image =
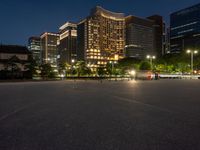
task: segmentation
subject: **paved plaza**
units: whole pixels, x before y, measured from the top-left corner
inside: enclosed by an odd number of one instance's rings
[[[98,81],[66,81],[41,82],[0,83],[0,150],[200,150],[200,80],[169,80],[147,81],[103,81],[102,83]]]

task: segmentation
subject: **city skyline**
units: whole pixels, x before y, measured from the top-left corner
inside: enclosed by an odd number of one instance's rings
[[[98,1],[96,2],[89,0],[83,2],[78,0],[71,2],[62,1],[52,2],[43,1],[37,4],[37,0],[33,2],[27,2],[23,0],[19,0],[18,2],[11,2],[3,1],[1,4],[3,9],[0,10],[0,17],[5,21],[1,24],[0,35],[0,44],[14,44],[27,45],[27,39],[31,36],[39,35],[43,32],[58,32],[59,26],[68,21],[77,22],[84,18],[88,15],[91,8],[97,5],[101,6],[107,9],[112,11],[125,13],[125,15],[133,15],[142,17],[146,17],[154,14],[158,14],[164,17],[164,21],[169,25],[169,17],[170,13],[177,11],[186,7],[189,7],[199,2],[197,0],[193,0],[189,2],[185,0],[180,2],[181,1],[174,1],[170,0],[163,2],[159,2],[154,0],[148,1],[144,0],[135,2],[134,3],[127,0],[123,1],[108,1]],[[7,11],[11,9],[13,11]],[[12,26],[15,25],[15,28]]]

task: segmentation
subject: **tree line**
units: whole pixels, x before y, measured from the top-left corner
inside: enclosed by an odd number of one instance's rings
[[[42,65],[37,64],[35,60],[31,59],[30,63],[26,65],[27,70],[26,73],[26,77],[29,78],[36,77],[38,76],[44,79],[52,78],[65,77],[88,77],[93,76],[102,77],[107,76],[105,77],[120,76],[124,76],[129,74],[130,70],[140,71],[147,70],[154,72],[165,74],[174,74],[179,73],[184,74],[188,74],[191,72],[190,59],[190,55],[187,54],[182,52],[183,53],[177,54],[168,54],[154,60],[153,61],[152,65],[151,65],[149,60],[142,60],[134,58],[125,58],[120,60],[116,63],[110,62],[112,63],[107,63],[107,65],[100,65],[95,71],[90,68],[84,61],[78,61],[71,65],[67,63],[59,63],[57,67],[55,68],[53,67],[49,64],[40,64]],[[195,57],[194,55],[194,70],[200,70],[200,56],[196,55]],[[12,71],[16,73],[16,72],[20,70],[15,65],[11,63],[13,69]],[[2,76],[2,72],[5,72],[5,70],[0,72]]]

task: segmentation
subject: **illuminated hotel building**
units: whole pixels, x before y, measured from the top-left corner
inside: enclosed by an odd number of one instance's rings
[[[59,43],[59,34],[46,32],[44,33],[40,36],[41,40],[42,57],[42,63],[48,63],[52,65],[54,67],[58,66],[57,65],[57,54],[58,54],[57,50],[57,46]]]
[[[123,13],[115,13],[104,9],[98,6],[93,9],[92,9],[89,17],[79,23],[77,28],[78,34],[77,41],[78,49],[77,54],[78,52],[78,59],[81,60],[85,60],[89,67],[94,68],[94,69],[100,65],[105,65],[109,62],[107,61],[112,61],[117,60],[124,57],[125,35],[125,18]]]
[[[59,28],[60,42],[59,46],[58,47],[58,51],[59,55],[58,59],[59,63],[68,63],[70,64],[72,59],[77,60],[77,43],[77,25],[73,23],[67,22]]]

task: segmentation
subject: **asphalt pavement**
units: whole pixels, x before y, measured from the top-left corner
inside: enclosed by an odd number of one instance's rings
[[[88,80],[84,81],[66,81],[34,82],[0,83],[0,150],[200,150],[200,80],[175,80],[144,81],[105,81],[101,82],[96,80],[92,81]]]

